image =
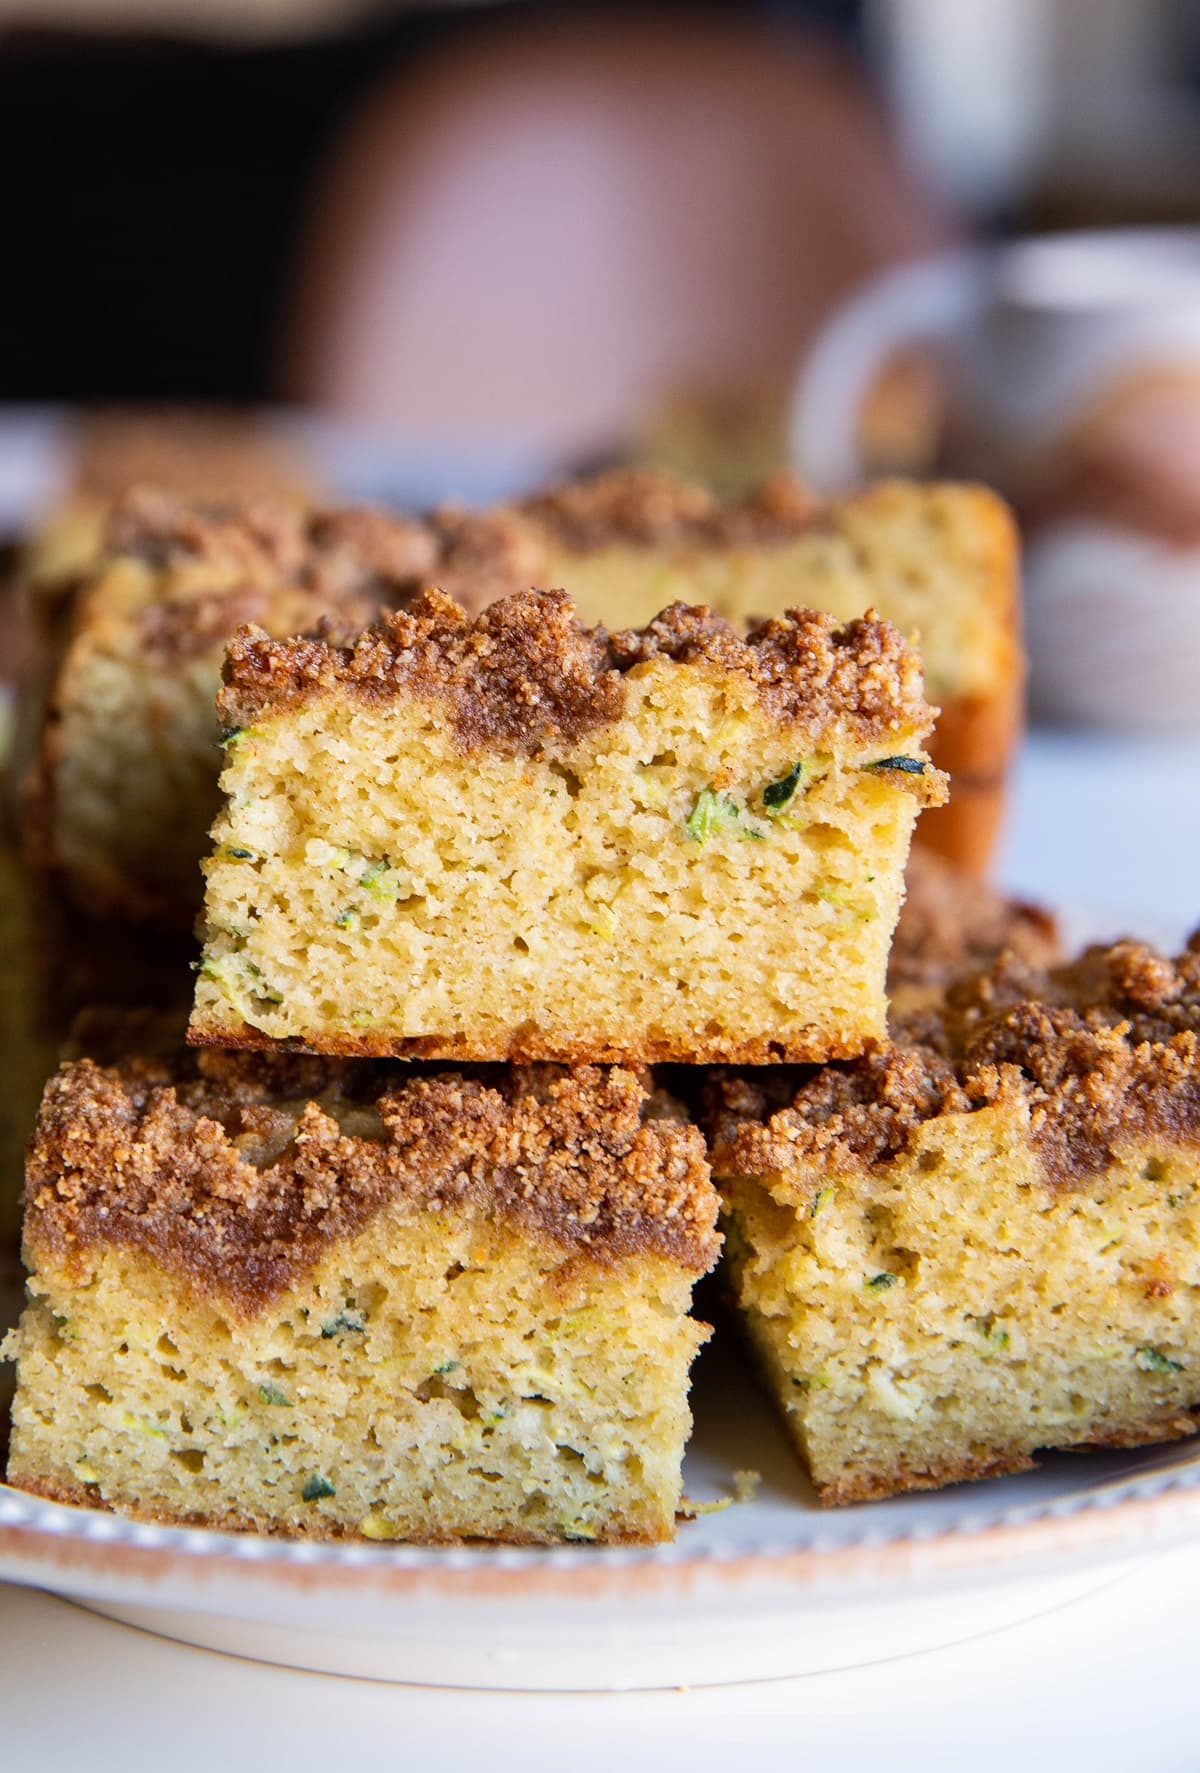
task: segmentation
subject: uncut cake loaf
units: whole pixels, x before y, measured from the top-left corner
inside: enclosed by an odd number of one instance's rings
[[[213,709],[225,643],[240,624],[252,620],[278,636],[305,630],[329,613],[351,623],[365,622],[429,558],[429,542],[419,526],[371,512],[304,513],[298,506],[263,503],[199,507],[145,487],[121,500],[112,515],[102,558],[59,612],[46,700],[25,792],[25,831],[28,859],[90,913],[191,927],[201,896],[199,864],[218,805],[219,734]]]
[[[795,611],[741,636],[712,612],[675,605],[645,629],[614,636],[583,627],[563,594],[529,592],[495,603],[474,620],[437,592],[353,638],[280,641],[246,630],[230,645],[220,709],[228,728],[223,807],[207,868],[204,940],[189,1039],[204,1044],[484,1060],[763,1062],[854,1054],[886,1033],[885,971],[914,817],[945,791],[923,748],[932,721],[914,652],[888,624]]]
[[[1003,815],[1007,777],[1021,731],[1023,679],[1016,531],[1009,509],[992,491],[974,485],[889,481],[834,501],[820,501],[794,479],[780,474],[743,501],[722,502],[706,489],[663,472],[626,469],[568,484],[519,504],[480,514],[446,510],[432,521],[438,548],[435,582],[469,606],[534,585],[566,588],[586,621],[619,627],[642,625],[673,600],[706,604],[741,627],[798,606],[819,609],[846,622],[872,608],[919,642],[930,697],[942,710],[931,747],[934,761],[949,772],[956,788],[949,806],[923,822],[920,839],[978,874],[988,866]]]
[[[5,1350],[19,1365],[8,1481],[51,1499],[105,1505],[152,1520],[365,1540],[656,1541],[672,1536],[689,1420],[688,1371],[708,1329],[688,1315],[693,1282],[717,1259],[716,1206],[700,1134],[627,1070],[515,1071],[485,1079],[301,1059],[206,1054],[197,1060],[69,1063],[48,1085],[30,1155],[24,1237],[29,1303]]]
[[[1174,963],[1133,942],[1089,951],[1075,965],[1040,974],[1011,959],[951,992],[942,1010],[916,1018],[892,1050],[808,1073],[729,1074],[713,1083],[709,1152],[725,1206],[728,1279],[766,1378],[823,1503],[847,1503],[1029,1468],[1038,1449],[1132,1446],[1191,1435],[1200,1424],[1200,1091],[1200,937]]]

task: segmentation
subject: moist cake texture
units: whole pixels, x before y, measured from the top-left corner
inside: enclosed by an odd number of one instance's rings
[[[24,1231],[30,1302],[6,1350],[19,1363],[9,1482],[55,1499],[101,1503],[154,1520],[363,1539],[656,1540],[670,1537],[680,1492],[689,1366],[708,1329],[687,1316],[693,1282],[717,1259],[716,1206],[700,1134],[627,1070],[520,1071],[481,1078],[301,1059],[205,1054],[194,1060],[68,1064],[48,1086],[31,1152]]]
[[[1174,963],[1133,942],[1089,951],[1073,966],[1038,974],[1012,959],[952,991],[943,1010],[915,1018],[899,1045],[850,1065],[725,1077],[715,1083],[709,1131],[713,1169],[724,1199],[730,1281],[763,1370],[823,1502],[844,1503],[1029,1468],[1038,1449],[1138,1445],[1193,1434],[1200,1422],[1200,1063],[1200,937]]]
[[[419,527],[372,512],[303,513],[298,507],[264,504],[199,508],[166,494],[142,488],[118,504],[110,520],[105,556],[69,606],[37,754],[26,788],[28,850],[36,866],[55,875],[88,911],[190,926],[201,897],[199,864],[218,804],[219,734],[213,709],[225,642],[239,625],[252,619],[277,636],[302,631],[330,612],[354,625],[369,620],[380,602],[427,557],[427,543]]]
[[[709,611],[673,606],[647,628],[618,635],[581,627],[563,594],[529,592],[494,604],[475,620],[435,592],[342,645],[330,637],[278,642],[246,630],[230,646],[220,707],[227,728],[224,801],[206,871],[205,941],[189,1038],[200,1044],[263,1046],[284,1042],[316,1050],[484,1060],[617,1061],[808,1058],[856,1053],[885,1034],[884,978],[912,827],[920,803],[940,800],[945,786],[923,751],[934,713],[923,700],[917,658],[893,628],[867,617],[839,627],[827,616],[796,611],[741,636]]]
[[[708,605],[741,628],[794,607],[818,608],[845,622],[872,608],[919,643],[930,697],[942,710],[930,751],[956,784],[951,804],[922,823],[921,840],[977,874],[987,869],[1002,818],[1006,780],[1022,724],[1023,659],[1020,635],[1016,529],[1006,505],[988,489],[970,485],[888,481],[838,500],[820,501],[789,475],[776,476],[749,498],[722,503],[708,490],[658,470],[619,470],[566,485],[519,504],[480,514],[445,511],[433,520],[439,555],[434,574],[439,585],[471,607],[535,584],[566,588],[585,620],[615,628],[645,624],[672,600]]]

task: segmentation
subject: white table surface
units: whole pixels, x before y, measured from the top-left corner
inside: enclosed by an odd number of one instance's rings
[[[602,1696],[497,1694],[389,1686],[261,1666],[169,1643],[94,1617],[56,1598],[0,1586],[0,1765],[15,1770],[33,1756],[49,1772],[167,1769],[172,1773],[305,1773],[358,1767],[437,1773],[486,1768],[489,1773],[613,1773],[710,1773],[866,1773],[1013,1773],[1079,1765],[1091,1773],[1195,1773],[1200,1756],[1194,1595],[1200,1574],[1200,1547],[1141,1566],[1090,1599],[1016,1628],[939,1651],[858,1670],[738,1687]]]
[[[1028,740],[1015,783],[1013,812],[999,867],[1004,884],[1054,905],[1081,905],[1112,913],[1113,933],[1127,933],[1140,916],[1147,933],[1160,940],[1179,940],[1200,923],[1200,736],[1130,736],[1041,730]]]
[[[1019,1757],[1035,1770],[1073,1760],[1094,1773],[1193,1773],[1200,1765],[1200,1688],[1196,1672],[1198,1547],[1139,1565],[1093,1598],[1011,1630],[911,1659],[800,1680],[734,1688],[613,1696],[489,1694],[377,1685],[252,1665],[150,1638],[45,1595],[0,1586],[0,1768],[17,1767],[33,1754],[50,1773],[78,1764],[91,1773],[169,1766],[173,1773],[346,1767],[373,1750],[387,1769],[590,1769],[737,1769],[907,1773],[908,1769],[1009,1773]],[[1001,863],[1004,881],[1026,894],[1111,912],[1111,929],[1175,940],[1200,920],[1200,741],[1042,733],[1030,740],[1019,774],[1016,810]]]

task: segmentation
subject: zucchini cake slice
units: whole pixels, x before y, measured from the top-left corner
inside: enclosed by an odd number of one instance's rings
[[[54,1499],[103,1505],[152,1520],[368,1540],[655,1541],[670,1538],[680,1497],[690,1363],[709,1331],[688,1315],[693,1284],[717,1259],[716,1204],[700,1133],[627,1070],[519,1071],[478,1078],[303,1059],[211,1054],[103,1068],[86,1059],[66,1066],[48,1085],[30,1158],[24,1237],[29,1303],[5,1350],[19,1367],[8,1481]]]
[[[1038,976],[1010,961],[954,992],[942,1013],[923,1017],[894,1049],[806,1074],[729,1075],[713,1083],[709,1150],[725,1212],[727,1276],[766,1379],[823,1503],[848,1503],[1029,1468],[1038,1449],[1135,1446],[1192,1435],[1200,1420],[1200,936],[1175,963],[1133,942],[1090,951],[1075,965]]]
[[[886,1033],[885,971],[915,816],[945,791],[923,748],[934,715],[922,696],[918,658],[892,627],[867,617],[839,628],[829,616],[795,611],[740,636],[713,612],[675,605],[645,629],[614,636],[582,627],[563,593],[523,592],[472,618],[437,592],[341,645],[326,637],[279,642],[248,629],[230,644],[220,710],[227,725],[225,799],[206,873],[205,941],[189,1038],[195,1043],[472,1060],[759,1062],[856,1054]]]
[[[438,546],[437,583],[469,606],[534,585],[565,587],[586,620],[615,628],[642,625],[673,600],[706,604],[741,627],[794,607],[812,607],[847,621],[872,608],[920,643],[929,694],[942,710],[930,752],[956,783],[951,804],[923,823],[920,840],[978,874],[987,870],[1002,819],[1008,774],[1021,732],[1024,666],[1021,642],[1016,528],[1007,506],[986,487],[891,480],[833,501],[820,501],[792,477],[778,475],[745,500],[722,502],[706,489],[657,470],[612,471],[488,513],[441,512],[433,520]]]
[[[25,787],[27,849],[34,864],[60,881],[89,912],[191,927],[203,889],[198,868],[217,807],[220,757],[214,707],[225,643],[240,624],[252,619],[277,636],[300,632],[329,612],[355,624],[369,620],[392,586],[408,580],[429,549],[421,527],[373,512],[307,513],[288,505],[195,506],[153,489],[138,489],[118,505],[110,522],[105,556],[58,616],[57,648],[36,756]]]

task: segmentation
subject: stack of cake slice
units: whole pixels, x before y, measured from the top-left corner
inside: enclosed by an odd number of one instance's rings
[[[917,813],[946,798],[938,756],[959,761],[983,833],[1014,730],[1018,669],[1008,517],[986,492],[893,486],[819,508],[786,483],[736,508],[665,479],[618,475],[477,518],[191,512],[177,502],[134,500],[112,532],[117,545],[72,600],[28,798],[35,865],[130,948],[191,915],[202,828],[214,813],[188,1040],[149,1014],[177,992],[98,990],[144,1013],[89,1021],[44,1096],[27,1169],[24,1240],[30,1303],[8,1346],[20,1368],[9,1475],[27,1489],[163,1520],[373,1540],[648,1541],[669,1537],[681,1500],[690,1364],[709,1331],[691,1312],[693,1287],[721,1253],[737,1309],[822,1501],[846,1502],[1025,1466],[1039,1447],[1138,1443],[1194,1431],[1200,1406],[1200,1344],[1188,1305],[1198,1284],[1200,946],[1173,964],[1129,944],[1059,968],[1054,925],[925,854],[906,868]],[[950,706],[950,737],[934,747],[914,630]]]
[[[676,606],[639,632],[587,630],[563,594],[525,592],[472,617],[437,593],[363,631],[285,640],[243,629],[226,656],[224,807],[214,831],[191,1039],[200,1058],[68,1064],[46,1091],[28,1175],[25,1242],[32,1300],[14,1340],[20,1375],[10,1472],[25,1487],[165,1518],[383,1538],[642,1539],[668,1536],[680,1501],[689,1362],[707,1331],[688,1316],[692,1284],[717,1259],[716,1199],[701,1133],[632,1069],[651,1061],[814,1061],[860,1053],[885,1038],[887,960],[916,812],[945,794],[924,747],[932,722],[915,653],[888,624],[793,612],[742,635],[710,611]],[[499,1067],[403,1071],[391,1056]]]

